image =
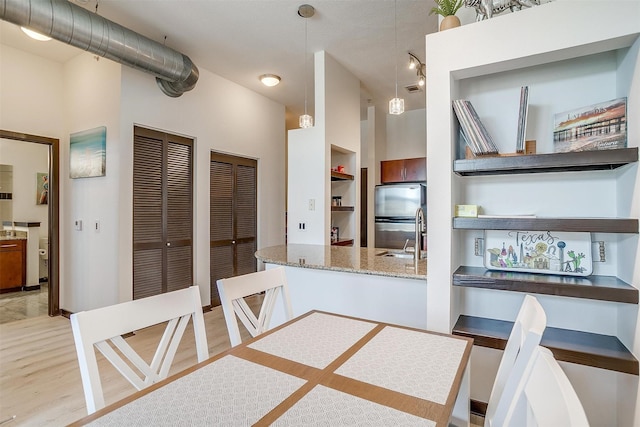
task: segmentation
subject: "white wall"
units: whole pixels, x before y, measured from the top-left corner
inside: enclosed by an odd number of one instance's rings
[[[201,293],[204,303],[210,302],[209,220],[210,153],[214,151],[258,159],[258,248],[284,243],[285,170],[284,165],[284,106],[202,69],[196,88],[178,98],[167,97],[158,89],[154,79],[149,76],[128,68],[123,68],[121,111],[121,138],[124,143],[120,153],[122,181],[119,190],[125,202],[120,204],[120,253],[120,290],[127,293],[131,276],[131,236],[132,150],[133,125],[137,124],[195,138],[195,228],[194,233],[195,281],[201,288]],[[245,121],[248,116],[252,122],[249,126]]]
[[[389,160],[409,158],[426,157],[426,118],[425,109],[418,109],[416,110],[406,111],[400,115],[386,114],[386,151],[382,160]]]
[[[95,308],[125,300],[131,300],[132,291],[123,296],[118,294],[119,270],[118,254],[124,247],[118,240],[119,207],[125,200],[119,192],[118,183],[125,178],[120,173],[119,149],[125,143],[120,137],[121,65],[106,59],[97,60],[91,53],[82,53],[64,64],[65,109],[67,124],[67,132],[62,141],[60,152],[60,181],[68,196],[61,199],[61,206],[66,215],[60,215],[60,223],[66,231],[61,237],[61,250],[66,256],[60,258],[64,281],[61,276],[60,307],[72,312]],[[106,126],[106,172],[104,177],[78,178],[72,180],[69,176],[69,134],[96,128]],[[81,231],[75,229],[74,224],[77,219],[84,223]],[[100,222],[100,231],[95,230],[95,220]]]
[[[288,131],[288,243],[298,243],[328,245],[330,241],[331,213],[330,209],[331,191],[330,177],[331,159],[331,145],[334,144],[355,154],[352,170],[345,171],[354,175],[355,196],[353,206],[359,206],[360,144],[359,81],[340,64],[324,52],[320,51],[314,54],[315,98],[315,108],[314,127],[307,129],[296,129]],[[344,236],[353,237],[356,246],[359,242],[359,217],[353,213],[352,229],[345,232]],[[315,210],[309,208],[309,200],[314,200]],[[302,223],[306,224],[304,231],[298,226]]]
[[[96,61],[92,55],[84,53],[64,65],[37,57],[0,44],[0,128],[60,139],[60,200],[60,308],[74,312],[131,299],[132,291],[132,204],[132,145],[133,125],[137,124],[195,138],[195,224],[194,237],[195,281],[200,285],[203,304],[209,304],[209,163],[212,150],[258,159],[258,248],[284,243],[285,172],[284,167],[284,106],[202,69],[196,87],[179,98],[169,98],[160,91],[153,76],[103,59]],[[107,127],[107,165],[105,178],[68,179],[68,142],[70,133],[103,125]],[[100,233],[73,230],[73,219],[83,219],[87,225],[98,219],[101,223]],[[251,117],[252,124],[245,123],[246,117]]]

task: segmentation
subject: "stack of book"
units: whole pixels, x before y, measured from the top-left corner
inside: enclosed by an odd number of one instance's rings
[[[463,137],[467,145],[474,155],[481,155],[498,154],[498,150],[487,130],[480,120],[478,115],[471,103],[467,100],[458,99],[452,101],[454,111],[460,124]]]
[[[528,105],[528,86],[522,86],[521,91],[519,108],[519,112],[516,150],[517,153],[523,153],[525,150],[525,134],[527,121]]]

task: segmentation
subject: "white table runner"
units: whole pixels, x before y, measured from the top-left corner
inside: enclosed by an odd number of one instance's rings
[[[340,375],[438,403],[445,404],[466,346],[466,341],[449,337],[424,333],[387,326],[339,368],[335,372]]]
[[[325,426],[329,427],[342,426],[425,426],[432,427],[437,424],[433,421],[425,419],[388,407],[326,387],[318,385],[273,423],[272,426]]]
[[[188,426],[200,425],[221,426],[248,426],[256,422],[304,384],[305,380],[229,355],[160,388],[94,421],[91,425],[104,426]]]
[[[317,368],[323,369],[350,347],[378,325],[372,323],[319,313],[314,313],[291,325],[251,344],[248,347]]]

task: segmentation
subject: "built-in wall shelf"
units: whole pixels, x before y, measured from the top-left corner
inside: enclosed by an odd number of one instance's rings
[[[491,157],[479,157],[471,159],[465,159],[455,160],[453,169],[456,174],[464,176],[522,174],[553,172],[604,170],[611,170],[638,161],[638,147],[631,148],[591,151],[522,155]]]
[[[639,371],[638,361],[617,337],[586,332],[547,327],[542,338],[541,345],[550,349],[557,360],[630,374],[638,375]],[[513,322],[471,316],[461,315],[452,331],[454,335],[469,337],[474,339],[474,345],[503,350],[513,326]]]
[[[334,212],[352,212],[354,211],[354,207],[352,206],[331,206],[331,211]]]
[[[498,218],[477,218],[455,217],[453,220],[453,229],[460,229],[491,230],[513,230],[546,231],[584,232],[603,233],[625,233],[638,234],[638,219],[622,218],[549,218],[551,217],[523,218],[504,217]]]
[[[335,171],[331,171],[331,181],[337,181],[354,180],[354,176],[350,174],[343,173]]]
[[[634,304],[638,304],[639,298],[639,290],[614,276],[599,276],[593,275],[585,277],[540,274],[516,272],[494,271],[481,267],[461,266],[453,273],[453,285],[456,286],[531,293],[607,301]]]
[[[352,246],[354,241],[352,240],[354,239],[339,239],[336,241],[332,241],[331,244],[333,246]]]

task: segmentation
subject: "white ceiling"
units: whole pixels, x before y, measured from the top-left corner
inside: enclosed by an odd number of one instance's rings
[[[296,13],[305,0],[129,0],[99,0],[98,14],[125,27],[166,45],[190,57],[196,65],[261,94],[286,106],[287,128],[296,127],[298,117],[304,110],[304,31],[305,20]],[[362,106],[374,105],[386,112],[389,100],[395,96],[396,65],[394,58],[397,52],[398,95],[405,99],[406,111],[425,107],[425,92],[410,93],[404,88],[417,82],[415,70],[408,70],[409,50],[424,61],[426,34],[437,31],[437,17],[428,13],[434,3],[427,0],[397,0],[397,51],[394,37],[394,0],[308,0],[308,4],[315,6],[315,15],[307,20],[308,37],[307,60],[308,109],[313,113],[313,72],[311,52],[324,50],[361,80]],[[0,42],[62,62],[82,51],[57,41],[39,42],[29,39],[13,24],[2,22],[0,28]],[[277,74],[283,79],[278,86],[268,88],[259,83],[258,76],[267,73]],[[95,12],[95,0],[76,0],[77,4]]]

